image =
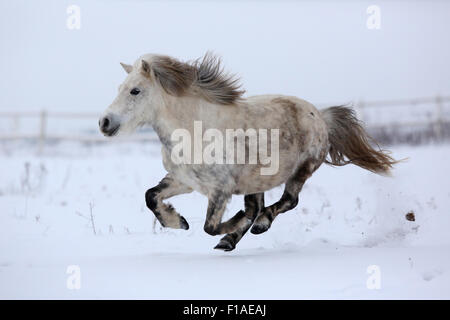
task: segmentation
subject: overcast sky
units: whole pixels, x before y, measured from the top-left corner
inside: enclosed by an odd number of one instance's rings
[[[114,98],[118,86],[126,76],[118,62],[132,63],[139,55],[151,52],[169,54],[184,60],[195,59],[210,49],[221,55],[227,69],[240,75],[248,95],[271,93],[295,95],[315,103],[332,102],[347,102],[361,98],[370,99],[407,98],[440,94],[450,95],[450,3],[443,1],[300,1],[224,1],[220,2],[202,1],[90,1],[0,1],[1,40],[0,79],[0,110],[36,110],[44,107],[53,110],[77,110],[102,112]],[[67,28],[67,7],[73,3],[81,8],[81,28],[73,31]],[[377,4],[381,11],[381,30],[367,29],[367,6]]]

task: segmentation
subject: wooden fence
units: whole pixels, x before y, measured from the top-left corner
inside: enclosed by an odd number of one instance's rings
[[[393,144],[398,143],[419,143],[430,140],[441,140],[450,139],[450,117],[446,114],[450,114],[449,102],[450,97],[437,96],[433,97],[396,100],[362,101],[353,104],[359,118],[365,122],[367,130],[378,140],[383,143]],[[23,118],[29,118],[39,122],[39,131],[29,134],[17,132],[0,133],[0,141],[28,139],[36,140],[41,148],[49,141],[79,141],[83,142],[128,141],[157,141],[157,135],[151,130],[140,132],[125,138],[109,140],[102,136],[98,130],[97,125],[99,114],[95,113],[71,112],[60,112],[43,110],[36,112],[0,112],[0,119],[10,119],[19,123]],[[53,133],[48,130],[48,122],[62,119],[76,121],[82,119],[92,121],[92,126],[90,130],[61,134]],[[379,123],[374,122],[384,113],[392,113],[393,109],[403,107],[427,107],[428,117],[418,115],[413,119],[401,120],[407,117],[409,108],[405,110],[392,121],[386,121]],[[416,141],[408,141],[407,135],[420,136]],[[319,109],[337,104],[317,104]]]

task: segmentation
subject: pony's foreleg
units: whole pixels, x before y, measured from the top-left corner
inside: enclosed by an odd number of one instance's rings
[[[154,213],[156,217],[163,227],[168,227],[178,229],[189,229],[189,226],[185,218],[178,214],[170,204],[163,203],[163,200],[179,194],[189,193],[194,190],[171,177],[168,173],[159,183],[158,185],[148,190],[145,195],[147,207]]]
[[[204,226],[204,231],[211,235],[216,235],[230,232],[221,222],[224,212],[226,208],[226,205],[231,196],[227,194],[216,192],[213,196],[209,197],[208,201],[208,205],[205,223]]]
[[[248,230],[257,216],[264,207],[264,193],[256,193],[258,194],[245,195],[244,199],[245,207],[245,212],[241,210],[232,218],[229,220],[235,219],[235,217],[243,215],[247,218],[238,228],[235,232],[229,233],[223,237],[215,248],[216,249],[220,249],[226,251],[230,251],[234,249],[236,245],[241,239]]]
[[[311,176],[313,172],[319,166],[315,166],[310,162],[306,162],[305,164],[298,168],[294,174],[286,181],[284,192],[280,200],[268,207],[264,208],[252,226],[251,233],[256,234],[262,233],[268,230],[276,216],[281,213],[288,211],[296,207],[298,203],[298,196],[306,180]]]
[[[225,222],[221,222],[228,201],[231,197],[231,194],[227,194],[220,192],[216,192],[213,196],[209,198],[207,213],[204,228],[205,232],[211,235],[217,235],[222,234],[231,233],[242,227],[247,224],[250,223],[250,219],[246,217],[244,210],[239,212],[233,217]]]

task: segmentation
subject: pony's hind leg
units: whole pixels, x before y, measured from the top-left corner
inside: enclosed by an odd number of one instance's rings
[[[145,195],[147,207],[154,213],[156,217],[163,227],[168,227],[178,229],[189,229],[189,226],[185,218],[178,214],[170,204],[163,203],[163,200],[179,194],[189,193],[193,191],[191,188],[174,179],[168,173],[159,183],[158,185],[148,190]]]
[[[245,219],[245,223],[238,227],[236,231],[229,233],[223,237],[215,248],[226,251],[230,251],[234,249],[236,245],[241,239],[251,226],[253,222],[264,206],[264,193],[256,193],[258,194],[245,195],[244,199],[245,207],[245,211],[240,211],[232,218],[228,221],[232,220],[238,216],[244,215],[248,219]],[[237,219],[235,223],[239,223]]]
[[[262,233],[268,230],[276,216],[281,213],[288,211],[296,207],[298,203],[298,196],[305,182],[319,166],[310,161],[307,161],[297,169],[295,173],[286,181],[284,192],[280,200],[270,206],[263,209],[252,226],[251,233],[256,234]]]

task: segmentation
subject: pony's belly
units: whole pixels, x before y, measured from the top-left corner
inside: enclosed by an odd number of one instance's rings
[[[276,181],[272,179],[272,180],[265,182],[264,181],[253,183],[255,184],[248,185],[246,184],[238,185],[233,192],[233,194],[239,195],[243,195],[259,193],[265,192],[281,185],[286,181]]]
[[[240,178],[238,183],[233,191],[233,194],[251,194],[263,192],[267,191],[283,184],[288,178],[292,174],[291,170],[282,169],[273,175],[262,175],[259,168],[257,169],[249,170],[243,173]]]
[[[169,161],[163,161],[165,168],[170,174],[175,179],[196,191],[208,197],[220,191],[225,193],[232,194],[232,190],[234,189],[235,183],[232,172],[224,165],[217,165],[213,166],[209,165],[175,165]]]
[[[207,179],[201,178],[195,174],[191,167],[192,166],[172,166],[167,168],[169,173],[177,180],[193,189],[201,194],[208,196],[211,190],[217,189],[215,187],[211,182],[215,179]]]

